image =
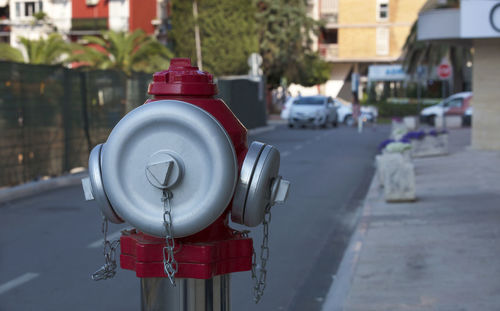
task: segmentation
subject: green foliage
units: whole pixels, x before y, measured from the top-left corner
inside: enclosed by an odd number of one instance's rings
[[[16,48],[13,47],[6,43],[0,43],[0,61],[25,62],[22,54],[21,51]]]
[[[129,76],[135,71],[153,72],[168,68],[169,60],[172,56],[171,52],[164,46],[154,38],[145,34],[142,30],[137,30],[132,33],[109,31],[102,31],[102,37],[94,36],[86,36],[82,38],[87,42],[86,46],[77,45],[73,46],[74,54],[70,57],[71,61],[77,61],[82,62],[92,67],[102,69],[115,69],[120,70]]]
[[[27,63],[34,64],[60,64],[64,62],[67,55],[70,51],[70,46],[67,42],[63,40],[62,36],[56,33],[54,33],[49,35],[46,39],[32,40],[25,38],[20,38],[20,42],[25,48],[27,53],[28,59]]]
[[[331,65],[321,59],[317,53],[308,53],[303,56],[303,61],[299,64],[300,68],[296,80],[293,76],[287,78],[291,79],[291,82],[295,82],[307,87],[312,86],[326,82],[330,78],[331,72]]]
[[[198,23],[200,30],[203,69],[217,75],[246,74],[249,70],[247,60],[251,52],[259,52],[263,57],[263,71],[266,76],[268,85],[272,88],[279,86],[283,78],[289,83],[299,83],[306,86],[311,86],[325,82],[330,77],[330,68],[327,63],[320,59],[319,55],[311,50],[312,40],[312,34],[318,31],[320,23],[307,16],[307,3],[303,0],[198,0]],[[173,42],[176,56],[183,57],[190,57],[196,64],[196,55],[193,10],[193,1],[173,0],[172,29],[170,33]]]
[[[47,14],[45,12],[41,11],[37,12],[36,12],[33,16],[36,22],[37,21],[45,21],[47,17]]]
[[[383,101],[385,102],[380,102],[376,104],[378,111],[380,117],[398,117],[411,116],[415,116],[419,115],[418,104],[417,106],[416,102],[405,104],[390,103]],[[434,104],[426,104],[422,103],[420,106],[421,110]]]
[[[251,1],[245,0],[198,0],[198,22],[200,34],[202,61],[203,69],[217,75],[246,74],[248,70],[247,60],[250,54],[258,51],[258,39],[255,34],[256,30],[254,15],[256,10]],[[173,0],[172,29],[170,34],[174,44],[175,55],[179,57],[190,57],[193,63],[196,64],[195,32],[194,27],[195,23],[193,15],[193,1]]]
[[[307,15],[307,4],[305,0],[257,0],[258,12],[256,16],[260,46],[260,53],[263,57],[263,69],[266,76],[268,85],[273,88],[278,86],[283,77],[290,83],[297,83],[309,86],[325,82],[329,77],[330,68],[319,58],[318,54],[311,51],[312,35],[317,33],[321,24]]]

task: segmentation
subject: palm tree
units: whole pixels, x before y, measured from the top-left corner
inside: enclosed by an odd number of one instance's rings
[[[130,110],[135,106],[132,94],[134,81],[132,78],[132,71],[154,72],[162,70],[167,68],[172,55],[170,51],[152,36],[148,36],[144,31],[138,29],[131,33],[108,31],[102,32],[102,37],[96,36],[84,36],[85,46],[80,45],[73,47],[74,52],[70,59],[73,61],[81,62],[91,67],[101,69],[114,69],[124,72],[127,78],[125,89],[125,95],[126,111]]]
[[[449,60],[454,70],[453,83],[455,89],[454,92],[462,91],[463,81],[464,65],[465,65],[472,60],[471,48],[466,45],[460,45],[456,43],[452,43],[432,41],[418,41],[417,38],[417,20],[413,25],[403,48],[403,66],[408,74],[414,74],[418,66],[426,65],[428,69],[428,72],[440,64],[443,58],[447,57]]]
[[[24,58],[20,50],[9,45],[10,44],[4,43],[0,43],[0,61],[24,62]]]
[[[71,59],[85,63],[92,67],[102,69],[117,69],[123,71],[127,76],[131,75],[132,71],[139,71],[152,72],[167,68],[169,59],[173,57],[170,51],[153,37],[146,34],[142,30],[138,29],[132,33],[109,31],[102,32],[102,37],[94,36],[84,36],[82,40],[86,41],[87,45],[78,47]]]
[[[27,54],[28,59],[27,59],[26,63],[33,64],[59,64],[63,63],[66,59],[67,54],[70,52],[70,46],[58,33],[54,33],[49,35],[46,39],[42,38],[38,40],[32,40],[25,38],[20,38],[21,44],[25,47]]]

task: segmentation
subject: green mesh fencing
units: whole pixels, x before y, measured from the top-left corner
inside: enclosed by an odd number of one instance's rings
[[[152,76],[148,74],[136,73],[127,78],[123,73],[116,71],[96,71],[71,70],[58,66],[30,65],[6,62],[0,62],[0,187],[12,185],[49,176],[58,176],[74,168],[87,166],[89,151],[96,144],[104,142],[112,129],[125,113],[143,103],[147,98],[147,87]]]

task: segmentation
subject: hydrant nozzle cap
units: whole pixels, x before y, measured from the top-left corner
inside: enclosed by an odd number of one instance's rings
[[[192,66],[189,58],[175,58],[170,61],[170,66],[168,70],[158,72],[153,75],[153,82],[151,82],[148,89],[148,93],[152,95],[184,95],[207,96],[212,96],[218,93],[217,85],[213,81],[213,76],[207,72],[201,71],[196,66]]]

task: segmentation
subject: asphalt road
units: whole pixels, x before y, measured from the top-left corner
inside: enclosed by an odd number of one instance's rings
[[[318,310],[331,284],[357,218],[357,211],[373,174],[373,157],[379,142],[388,136],[388,128],[367,129],[359,135],[354,128],[341,127],[318,130],[308,129],[289,129],[284,126],[279,126],[274,130],[255,135],[251,139],[274,144],[281,152],[281,174],[292,182],[292,187],[287,203],[273,207],[270,229],[270,256],[266,292],[260,303],[255,305],[252,299],[252,282],[249,271],[232,275],[231,296],[233,310]],[[85,202],[81,188],[77,186],[54,190],[41,195],[11,202],[0,203],[0,311],[33,310],[118,310],[139,310],[139,282],[133,272],[119,270],[115,279],[99,282],[92,281],[89,275],[104,263],[100,247],[101,223],[97,208],[93,203]],[[260,250],[261,228],[251,230],[255,248]],[[120,232],[121,226],[110,225],[110,233]]]

